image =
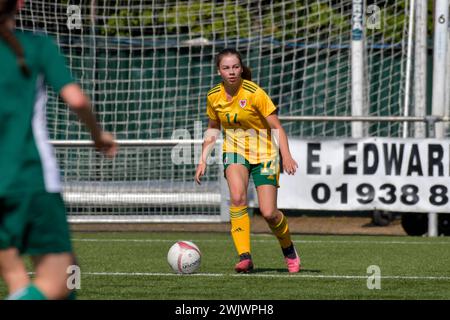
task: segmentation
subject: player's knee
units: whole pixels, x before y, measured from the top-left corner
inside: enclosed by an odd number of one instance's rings
[[[50,297],[53,299],[62,300],[67,298],[70,293],[71,290],[68,288],[67,283],[65,278],[64,281],[62,281],[58,283],[53,286],[52,295],[54,297]]]
[[[49,299],[56,300],[66,300],[71,292],[72,291],[68,289],[67,286],[63,285],[65,286],[60,286],[56,288],[53,289],[55,290],[51,290],[51,295],[50,293]]]
[[[41,279],[34,281],[39,287],[48,300],[62,300],[67,299],[71,291],[68,287],[67,283],[67,279],[63,278],[54,278],[50,279]]]
[[[237,206],[243,206],[247,205],[247,199],[245,193],[232,193],[230,197],[231,205],[236,207]]]
[[[9,278],[13,279],[16,278],[24,278],[24,277],[28,278],[27,272],[22,260],[13,250],[3,250],[0,255],[0,274],[4,279]]]
[[[274,224],[277,222],[278,216],[278,211],[276,208],[270,207],[260,207],[260,210],[261,214],[264,218],[269,224]]]

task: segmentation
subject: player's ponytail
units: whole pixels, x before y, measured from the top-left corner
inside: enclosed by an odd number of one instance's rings
[[[243,71],[241,75],[241,76],[243,79],[251,81],[252,80],[252,76],[251,69],[245,65],[242,65],[243,69]]]
[[[219,52],[216,57],[216,67],[218,68],[220,67],[220,63],[223,57],[227,55],[234,55],[238,58],[243,70],[241,76],[243,79],[251,81],[252,80],[252,76],[251,69],[245,65],[243,64],[242,59],[240,54],[237,50],[230,48],[226,48]]]
[[[29,77],[31,74],[30,70],[26,64],[23,49],[19,42],[16,38],[11,30],[8,25],[8,21],[14,16],[17,5],[17,0],[0,0],[0,37],[13,51],[17,58],[17,62],[20,68],[23,75]]]

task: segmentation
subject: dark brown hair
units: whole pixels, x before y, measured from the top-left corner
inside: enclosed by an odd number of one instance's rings
[[[14,16],[16,9],[17,4],[17,0],[0,0],[0,37],[12,50],[17,58],[17,62],[20,68],[23,75],[29,77],[31,73],[27,65],[26,65],[23,48],[17,39],[14,34],[10,29],[7,24],[10,19]]]
[[[217,68],[221,67],[220,66],[220,63],[223,57],[227,55],[235,55],[238,59],[242,67],[243,71],[241,76],[243,79],[251,81],[252,79],[251,69],[245,65],[243,64],[242,59],[240,54],[237,50],[230,48],[225,48],[218,53],[215,60]]]

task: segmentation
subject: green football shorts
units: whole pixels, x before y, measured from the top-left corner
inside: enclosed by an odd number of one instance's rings
[[[273,185],[279,188],[279,180],[280,170],[279,161],[273,160],[256,164],[250,164],[248,160],[241,155],[237,153],[223,153],[224,174],[226,179],[226,170],[229,165],[238,163],[244,165],[248,170],[250,175],[253,179],[254,183],[256,187],[263,185]]]
[[[72,252],[72,248],[70,238],[70,233],[66,215],[66,211],[64,203],[60,193],[48,193],[44,191],[35,193],[11,195],[0,197],[0,250],[14,247],[18,249],[21,254],[38,255],[53,253]]]

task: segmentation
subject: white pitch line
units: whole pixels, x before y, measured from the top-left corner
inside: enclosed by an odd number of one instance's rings
[[[129,273],[125,272],[82,272],[82,275],[101,276],[158,276],[181,277],[244,277],[267,278],[303,278],[326,279],[366,279],[370,276],[354,275],[322,275],[300,274],[259,274],[255,273],[247,274],[235,274],[213,273],[198,273],[185,275],[181,274],[169,273],[146,272],[142,273],[136,272]],[[450,281],[450,276],[391,276],[380,276],[381,279],[400,280],[439,280]]]
[[[296,240],[294,239],[296,243],[329,244],[384,244],[388,245],[393,244],[403,244],[410,245],[408,244],[419,245],[450,245],[450,241],[448,242],[438,242],[400,241],[373,241],[351,240]],[[178,240],[172,239],[98,239],[96,238],[88,239],[75,238],[71,241],[80,242],[133,242],[140,243],[163,242],[167,242],[171,243]],[[222,239],[189,239],[186,241],[200,242],[227,242],[232,240]],[[254,242],[276,242],[277,240],[275,238],[271,240],[267,239],[254,239],[250,241]]]

